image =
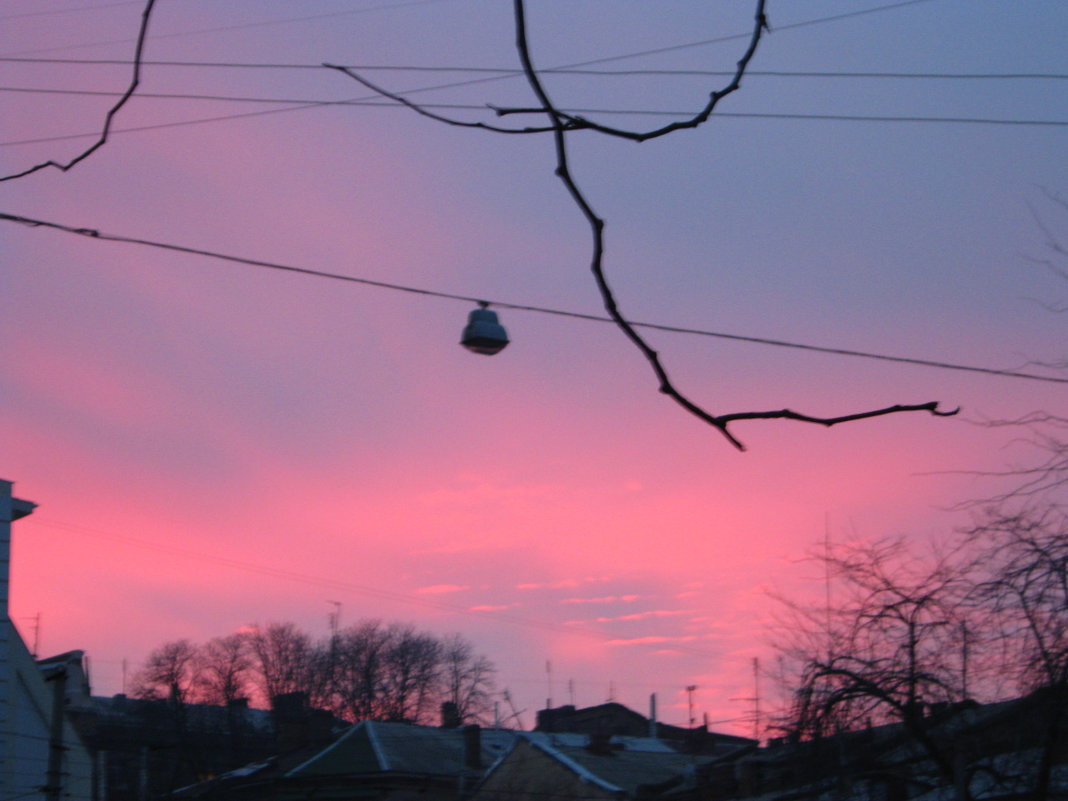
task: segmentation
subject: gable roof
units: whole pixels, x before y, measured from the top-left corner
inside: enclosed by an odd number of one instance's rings
[[[379,773],[434,776],[458,775],[466,770],[464,732],[459,729],[445,729],[402,723],[363,721],[350,729],[332,744],[285,774],[288,778]],[[480,731],[480,757],[483,765],[490,765],[505,752],[515,735],[509,731],[488,729]]]
[[[694,776],[697,768],[721,757],[717,756],[685,754],[680,753],[662,740],[644,737],[613,736],[600,747],[592,747],[590,737],[573,733],[524,732],[517,734],[517,745],[488,772],[487,779],[494,774],[506,775],[515,767],[523,771],[525,762],[522,752],[525,747],[535,749],[581,782],[613,795],[634,797],[643,789],[665,785]],[[738,748],[728,747],[732,752]]]

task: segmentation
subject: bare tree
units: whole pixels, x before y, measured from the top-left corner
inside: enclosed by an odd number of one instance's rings
[[[1039,758],[1034,770],[1033,798],[1048,798],[1055,756],[1068,738],[1065,728],[1068,721],[1068,519],[1059,508],[1047,506],[1043,509],[1005,514],[990,510],[986,520],[969,531],[970,541],[979,546],[982,575],[973,592],[975,602],[988,612],[989,626],[997,634],[998,654],[1002,672],[1015,681],[1017,693],[1032,691],[1040,702],[1035,705],[1033,724],[1038,734]]]
[[[197,675],[196,679],[197,699],[201,703],[225,705],[248,696],[250,672],[252,668],[252,660],[249,650],[249,642],[246,634],[238,632],[227,636],[214,638],[200,648],[197,657]]]
[[[387,631],[388,644],[385,653],[380,716],[386,720],[424,723],[430,721],[435,713],[442,648],[440,642],[431,635],[419,632],[409,624],[392,624]]]
[[[186,702],[196,689],[198,648],[186,638],[162,644],[149,654],[142,669],[135,675],[133,682],[134,689],[133,694],[137,697],[150,700],[169,699],[177,706]]]
[[[388,635],[380,620],[366,620],[342,630],[336,638],[336,655],[333,667],[333,700],[330,708],[337,716],[354,721],[378,718],[384,683],[383,676],[388,647]]]
[[[273,703],[274,698],[283,694],[307,690],[313,663],[313,650],[310,637],[291,623],[272,622],[264,626],[255,626],[248,637],[249,650],[252,655],[255,681],[254,685],[265,703]]]
[[[441,691],[442,701],[453,703],[460,722],[486,722],[492,707],[495,667],[487,657],[476,653],[473,645],[460,634],[450,634],[442,640]]]
[[[825,567],[836,593],[833,604],[821,606],[790,604],[789,639],[780,645],[785,656],[797,666],[798,674],[791,705],[778,726],[795,739],[817,738],[879,724],[898,723],[961,800],[970,798],[968,782],[950,744],[932,734],[925,710],[968,698],[967,598],[970,563],[959,561],[956,553],[915,557],[900,538],[855,546],[839,545],[813,557]]]

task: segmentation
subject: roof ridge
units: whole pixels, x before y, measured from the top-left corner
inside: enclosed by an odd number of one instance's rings
[[[297,772],[302,770],[328,754],[349,738],[367,722],[363,721],[351,727],[324,749],[320,750],[304,762],[291,769],[284,774],[286,778],[295,776]]]
[[[368,738],[380,767],[383,771],[387,771],[391,769],[386,753],[381,746],[375,733],[375,728],[371,724],[380,724],[380,721],[369,720],[364,722],[367,728]]]
[[[623,789],[602,778],[592,771],[586,768],[569,757],[561,751],[554,745],[538,741],[532,738],[524,738],[534,746],[556,760],[575,773],[582,779],[611,792],[624,792]]]

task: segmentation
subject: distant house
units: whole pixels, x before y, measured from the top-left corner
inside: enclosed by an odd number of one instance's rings
[[[310,708],[304,693],[292,693],[275,697],[272,710],[250,708],[242,699],[225,706],[177,703],[170,699],[133,699],[120,694],[113,697],[90,696],[88,682],[74,682],[67,698],[67,715],[92,756],[95,769],[95,801],[137,801],[164,796],[179,788],[207,780],[239,766],[312,747],[319,748],[332,741],[339,726],[348,726],[325,711]]]
[[[402,723],[363,721],[347,730],[325,747],[308,748],[253,763],[171,794],[176,801],[197,801],[270,799],[280,801],[311,798],[408,799],[417,797],[425,801],[452,801],[473,789],[488,765],[493,764],[510,746],[515,735],[503,730],[482,730],[478,727],[440,728]]]
[[[662,723],[646,717],[615,701],[594,706],[581,708],[568,705],[540,710],[537,716],[536,731],[560,733],[580,733],[592,735],[623,735],[633,737],[653,737],[671,742],[676,749],[699,753],[722,753],[725,746],[748,747],[757,745],[756,740],[738,736],[709,731],[707,725],[694,728],[685,728]]]
[[[189,704],[178,705],[166,700],[131,699],[123,695],[100,697],[86,695],[71,700],[69,708],[72,721],[94,756],[97,772],[98,800],[103,801],[143,801],[251,761],[277,753],[279,745],[275,721],[270,711],[250,708],[243,704],[224,706]]]
[[[172,801],[240,801],[316,799],[350,799],[446,801],[471,798],[516,801],[515,793],[534,801],[573,797],[572,789],[581,788],[580,797],[631,798],[690,786],[700,767],[755,748],[754,740],[674,727],[659,729],[672,737],[656,738],[628,735],[619,731],[648,732],[649,721],[625,707],[615,703],[579,710],[567,706],[538,716],[542,726],[589,730],[519,732],[459,725],[445,704],[442,727],[375,721],[359,722],[325,746],[309,747],[254,762],[170,794]],[[700,753],[692,749],[697,734]]]
[[[655,738],[614,735],[533,732],[519,734],[513,747],[498,763],[491,768],[473,796],[473,801],[545,801],[549,799],[634,799],[650,797],[693,785],[699,768],[719,758],[715,756],[680,753],[667,741]],[[738,752],[738,746],[725,746],[724,754]]]

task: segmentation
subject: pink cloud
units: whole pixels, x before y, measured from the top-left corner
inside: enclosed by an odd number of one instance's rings
[[[702,636],[696,635],[670,636],[666,635],[651,635],[642,637],[628,638],[622,638],[607,640],[603,644],[610,646],[636,646],[667,643],[685,643],[698,641],[706,638]]]
[[[654,618],[677,616],[690,614],[692,610],[651,610],[648,611],[613,617],[604,617],[596,618],[595,622],[635,621],[640,620]]]
[[[417,588],[415,592],[419,594],[446,594],[464,591],[470,589],[470,585],[440,584]]]
[[[566,604],[587,604],[589,603],[596,604],[618,602],[632,602],[639,599],[642,596],[635,594],[630,595],[614,596],[608,596],[589,598],[571,598],[559,600],[559,603]]]

